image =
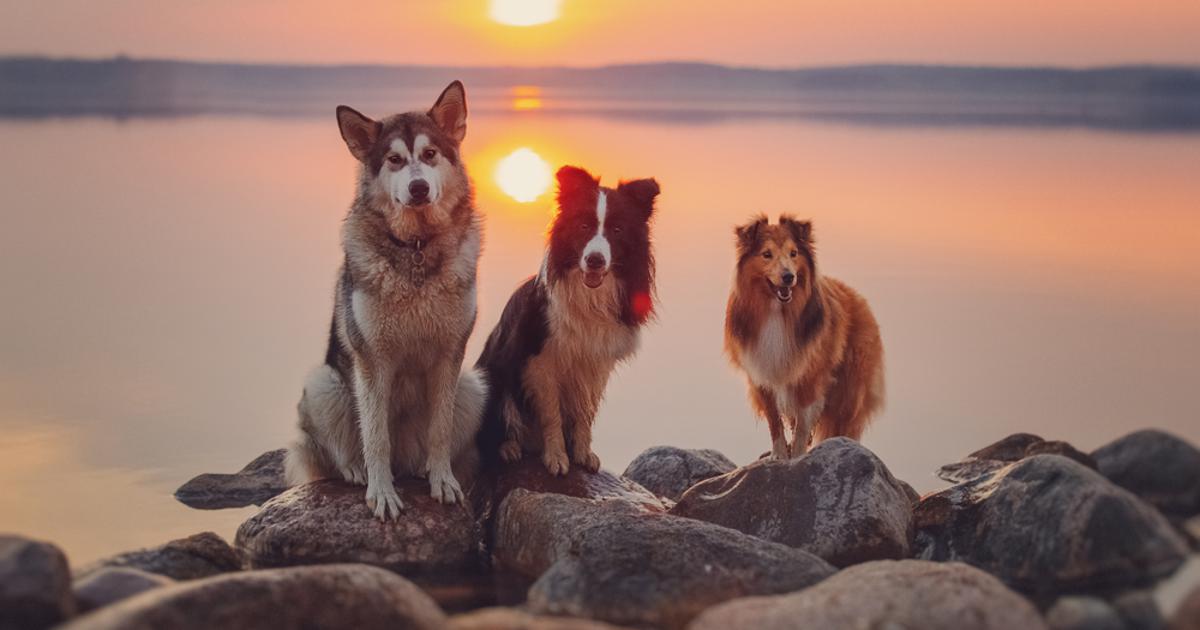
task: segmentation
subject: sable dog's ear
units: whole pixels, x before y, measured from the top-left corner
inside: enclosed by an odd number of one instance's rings
[[[737,248],[739,257],[752,253],[757,246],[764,228],[768,222],[766,215],[759,215],[752,221],[744,225],[735,228],[735,233],[737,240]]]
[[[364,164],[368,163],[370,152],[378,139],[382,125],[348,106],[341,105],[336,108],[336,114],[340,132],[352,155]]]
[[[643,213],[643,220],[648,220],[654,209],[654,200],[660,193],[660,187],[656,180],[651,178],[620,182],[617,191],[632,198]]]
[[[557,199],[560,209],[571,205],[566,202],[576,197],[585,191],[589,191],[598,187],[599,180],[582,168],[567,165],[560,168],[556,174],[558,185]]]
[[[444,90],[428,113],[438,126],[458,143],[462,142],[465,137],[466,129],[467,108],[464,85],[456,79]]]
[[[780,218],[780,224],[790,231],[789,232],[798,245],[803,246],[812,244],[812,225],[810,221],[799,221],[788,215],[782,215]]]

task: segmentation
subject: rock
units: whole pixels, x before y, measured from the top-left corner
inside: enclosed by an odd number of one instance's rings
[[[428,596],[406,579],[382,569],[361,565],[342,564],[242,572],[176,584],[146,592],[79,618],[65,627],[71,630],[156,630],[162,628],[181,630],[224,628],[288,628],[425,629],[444,628],[447,622],[445,615]]]
[[[1180,438],[1162,431],[1150,429],[1135,432],[1118,439],[1098,449],[1093,453],[1099,472],[1113,482],[1152,504],[1170,517],[1189,517],[1200,513],[1200,450]]]
[[[632,480],[659,496],[675,501],[689,488],[701,481],[730,472],[736,468],[735,464],[718,451],[707,449],[685,449],[668,446],[657,446],[645,450],[629,464],[622,476]]]
[[[688,627],[692,630],[727,630],[731,628],[753,628],[760,630],[807,628],[918,628],[925,630],[957,630],[970,627],[974,630],[1011,629],[1035,630],[1047,627],[1036,609],[1027,601],[984,572],[959,563],[940,563],[912,560],[870,562],[848,568],[822,583],[796,593],[769,597],[753,597],[734,600],[705,611]]]
[[[528,608],[535,613],[591,618],[622,625],[681,627],[694,615],[717,602],[746,595],[782,593],[806,587],[831,575],[835,570],[824,561],[804,551],[758,539],[724,527],[639,509],[624,502],[588,500],[553,494],[538,494],[517,490],[506,499],[498,512],[495,554],[499,563],[541,575],[528,591]]]
[[[1200,630],[1200,586],[1196,586],[1184,599],[1173,615],[1169,627],[1173,630]]]
[[[490,608],[456,616],[451,618],[448,630],[620,630],[620,627],[597,621],[556,616],[538,616],[525,611],[509,608]]]
[[[1045,618],[1050,630],[1126,630],[1124,622],[1118,614],[1107,602],[1098,598],[1082,596],[1067,596],[1057,600],[1046,613]]]
[[[251,569],[345,562],[358,562],[387,568],[409,576],[425,576],[453,573],[476,568],[481,560],[481,531],[469,509],[463,505],[443,505],[430,497],[427,481],[412,478],[396,480],[405,508],[398,520],[383,522],[374,517],[364,501],[365,487],[330,480],[313,482],[296,487],[268,501],[258,513],[243,523],[237,531],[235,545]]]
[[[70,588],[70,571],[65,555],[53,545],[12,535],[0,535],[0,630],[40,630],[64,621],[75,613],[75,604]]]
[[[667,507],[660,498],[634,481],[603,470],[593,474],[577,466],[572,466],[566,476],[550,475],[538,458],[527,457],[519,462],[502,465],[494,476],[494,486],[490,495],[493,506],[499,506],[507,495],[518,488],[537,493],[551,493],[603,501],[619,501],[641,509],[653,511],[665,511]]]
[[[109,567],[96,570],[87,576],[75,581],[73,586],[74,594],[80,613],[86,612],[106,606],[151,589],[174,584],[174,580],[164,576],[126,567]]]
[[[840,567],[875,559],[897,559],[910,557],[914,531],[910,491],[895,479],[879,459],[859,443],[846,438],[832,438],[821,443],[804,456],[788,460],[762,459],[732,472],[694,485],[680,499],[669,513],[726,526],[760,538],[804,549]]]
[[[1097,465],[1092,457],[1076,449],[1068,443],[1060,441],[1047,441],[1036,435],[1025,433],[1016,433],[970,454],[963,461],[943,466],[936,473],[939,478],[952,483],[963,483],[993,473],[1009,464],[1033,455],[1042,454],[1055,454],[1070,458],[1092,469],[1096,469]]]
[[[196,476],[181,486],[175,493],[175,498],[189,507],[205,509],[235,508],[261,504],[288,489],[284,469],[285,448],[263,453],[235,474],[206,473]]]
[[[996,471],[994,475],[967,482],[925,497],[917,508],[917,558],[941,561],[961,560],[990,572],[1021,591],[1043,597],[1065,592],[1084,592],[1097,589],[1119,589],[1144,585],[1171,573],[1185,560],[1186,545],[1162,515],[1130,493],[1108,482],[1098,473],[1070,459],[1056,455],[1035,455]]]
[[[1167,623],[1152,594],[1146,591],[1133,591],[1122,594],[1111,602],[1113,607],[1124,623],[1124,627],[1130,630],[1166,630]]]
[[[241,569],[241,561],[237,554],[224,539],[212,532],[205,532],[185,538],[171,541],[159,547],[128,552],[94,563],[77,572],[77,578],[83,578],[101,569],[111,567],[129,567],[179,580],[188,580],[202,578]]]

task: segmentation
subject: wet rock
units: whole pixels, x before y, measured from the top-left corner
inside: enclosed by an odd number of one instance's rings
[[[223,538],[212,532],[205,532],[182,539],[175,540],[158,547],[123,553],[94,563],[77,572],[77,578],[85,577],[101,569],[111,567],[128,567],[168,577],[177,580],[188,580],[202,578],[241,569],[241,560],[238,555]]]
[[[1132,591],[1121,595],[1112,600],[1111,604],[1124,623],[1124,627],[1130,630],[1166,630],[1167,623],[1152,594],[1146,591]]]
[[[645,450],[629,464],[622,476],[632,480],[659,496],[676,501],[689,488],[701,481],[730,472],[737,467],[734,463],[717,451],[709,449],[685,449],[668,446],[657,446]]]
[[[669,513],[730,527],[759,538],[804,549],[840,567],[870,560],[909,558],[914,531],[910,490],[892,476],[884,464],[866,448],[851,439],[836,438],[824,441],[803,457],[789,460],[760,460],[727,474],[696,484],[685,493]]]
[[[1200,630],[1200,586],[1196,586],[1184,599],[1173,615],[1169,627],[1173,630]]]
[[[1036,435],[1025,433],[1017,433],[1002,439],[967,456],[963,461],[943,466],[936,473],[939,478],[952,483],[963,483],[991,474],[1008,465],[1030,456],[1041,454],[1055,454],[1070,458],[1092,469],[1096,469],[1097,465],[1092,457],[1076,449],[1068,443],[1060,441],[1047,441]]]
[[[1050,630],[1126,630],[1124,622],[1115,610],[1106,602],[1099,598],[1080,596],[1067,596],[1057,600],[1046,613],[1045,618]]]
[[[1145,585],[1174,571],[1185,560],[1186,544],[1161,514],[1128,492],[1112,484],[1096,472],[1068,458],[1055,455],[1036,455],[1016,462],[994,473],[925,497],[917,508],[917,558],[942,561],[961,560],[990,572],[1020,590],[1043,597],[1064,592],[1083,592],[1099,589],[1121,589]]]
[[[1141,430],[1122,437],[1096,450],[1093,454],[1101,474],[1151,504],[1170,517],[1189,517],[1200,513],[1200,450],[1180,438],[1159,430]]]
[[[236,473],[231,474],[209,473],[198,475],[181,486],[175,493],[175,498],[189,507],[204,509],[234,508],[259,505],[288,489],[284,471],[284,460],[287,449],[279,449],[262,454]]]
[[[495,554],[498,562],[540,576],[528,591],[528,608],[537,613],[598,619],[620,625],[680,627],[707,606],[735,597],[793,591],[818,582],[835,572],[829,564],[807,552],[756,538],[712,524],[639,509],[620,501],[597,501],[552,494],[537,494],[518,490],[509,495],[498,513]]]
[[[70,571],[65,555],[54,545],[11,535],[0,535],[0,630],[39,630],[59,623],[75,614],[75,604],[70,588]]]
[[[80,614],[103,607],[152,589],[176,583],[175,581],[164,576],[126,567],[110,567],[97,570],[87,576],[75,581],[73,586],[74,594]]]
[[[448,626],[449,630],[620,630],[620,627],[597,621],[557,616],[541,616],[513,608],[488,608],[452,617]]]
[[[730,601],[705,611],[688,627],[692,630],[728,630],[732,628],[754,628],[758,630],[805,628],[918,628],[925,630],[957,630],[967,627],[978,630],[1042,629],[1045,624],[1035,608],[992,576],[963,564],[903,560],[870,562],[848,568],[818,585],[792,594],[769,597],[752,597]]]
[[[469,509],[462,505],[443,505],[430,497],[427,481],[418,479],[399,479],[397,485],[405,508],[398,520],[383,522],[374,517],[364,501],[364,487],[337,481],[318,481],[296,487],[267,502],[262,509],[239,527],[234,543],[250,568],[263,568],[345,562],[358,562],[386,568],[411,576],[446,574],[475,568],[481,560],[481,531]]]
[[[65,627],[71,630],[154,630],[165,628],[180,630],[223,628],[287,628],[426,629],[444,628],[448,620],[432,600],[408,580],[386,570],[368,566],[343,564],[243,572],[225,575],[168,586],[138,595],[80,618]]]

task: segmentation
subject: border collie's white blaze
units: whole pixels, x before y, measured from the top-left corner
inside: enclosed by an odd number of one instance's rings
[[[547,251],[538,275],[527,280],[510,299],[477,364],[486,373],[491,389],[480,445],[485,460],[513,461],[525,453],[541,453],[544,465],[554,474],[566,474],[571,462],[597,471],[601,462],[591,448],[591,429],[612,369],[636,352],[641,327],[651,316],[654,266],[648,225],[659,189],[653,178],[620,183],[616,188],[605,188],[583,169],[564,167],[558,171],[558,212],[551,227]]]

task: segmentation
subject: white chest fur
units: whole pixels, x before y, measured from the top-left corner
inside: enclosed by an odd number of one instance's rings
[[[612,365],[636,353],[639,340],[638,329],[626,325],[619,320],[619,292],[614,281],[610,277],[598,288],[589,289],[576,279],[560,282],[553,287],[547,315],[550,331],[548,346],[567,365],[575,361]]]
[[[741,357],[741,361],[751,381],[756,385],[766,387],[778,387],[787,385],[791,379],[795,361],[791,350],[792,346],[790,331],[781,311],[776,308],[768,317],[754,342]]]

